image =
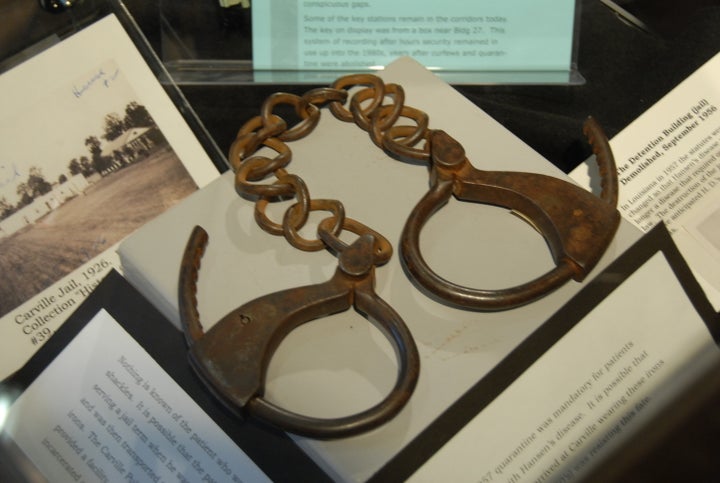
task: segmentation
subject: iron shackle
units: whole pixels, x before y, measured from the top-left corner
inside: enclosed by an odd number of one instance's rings
[[[586,122],[585,128],[596,154],[601,173],[604,177],[602,196],[598,197],[574,184],[558,178],[535,173],[492,171],[482,171],[471,166],[462,145],[443,131],[430,131],[428,138],[431,164],[430,189],[410,213],[402,232],[400,247],[404,264],[421,288],[451,305],[475,310],[490,311],[510,309],[533,301],[558,288],[570,279],[582,281],[598,262],[612,240],[620,221],[620,215],[615,206],[617,198],[617,177],[611,151],[599,126],[591,119]],[[458,199],[503,207],[513,210],[532,225],[545,238],[556,265],[551,271],[526,283],[514,287],[498,289],[479,289],[462,286],[445,279],[432,270],[423,258],[419,244],[420,234],[425,224],[453,195]]]
[[[394,309],[374,292],[374,263],[378,248],[373,235],[362,235],[339,254],[338,268],[330,281],[280,291],[257,298],[230,312],[205,333],[200,324],[195,296],[200,259],[208,240],[207,232],[196,226],[185,248],[179,283],[180,315],[188,344],[191,365],[201,378],[220,398],[223,403],[236,412],[243,412],[284,430],[314,438],[335,438],[351,436],[375,428],[395,416],[409,400],[419,377],[419,354],[411,334],[404,322]],[[380,402],[356,414],[335,418],[310,417],[279,407],[263,397],[266,372],[272,356],[283,339],[296,327],[316,319],[346,310],[351,307],[374,322],[395,349],[398,362],[398,373],[394,387]]]

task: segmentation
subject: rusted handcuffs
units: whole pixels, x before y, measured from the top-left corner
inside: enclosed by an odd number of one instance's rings
[[[224,403],[291,432],[317,438],[344,437],[366,431],[386,422],[404,407],[415,387],[419,373],[419,355],[410,332],[400,316],[374,292],[374,267],[389,261],[393,249],[381,234],[346,216],[342,204],[336,200],[311,199],[303,179],[286,171],[292,155],[287,143],[308,135],[318,123],[321,105],[327,104],[337,119],[355,123],[370,134],[372,141],[396,159],[430,163],[430,189],[408,216],[400,241],[403,262],[411,275],[426,292],[450,305],[481,311],[503,310],[526,304],[554,290],[572,278],[581,281],[598,262],[616,232],[621,217],[616,209],[618,184],[614,161],[605,135],[594,119],[587,120],[583,128],[593,149],[603,178],[600,198],[564,180],[534,173],[482,171],[472,167],[461,145],[443,131],[429,129],[427,114],[404,104],[404,92],[398,84],[387,84],[370,73],[340,77],[331,87],[310,90],[302,96],[280,93],[270,96],[262,106],[261,114],[242,125],[228,155],[239,195],[255,200],[255,219],[266,232],[284,236],[292,246],[308,251],[328,249],[338,255],[338,270],[328,282],[281,291],[255,299],[228,314],[204,334],[197,310],[196,289],[200,261],[208,240],[204,230],[196,226],[187,244],[180,271],[179,290],[180,313],[194,368]],[[271,357],[283,338],[299,325],[352,307],[377,324],[397,351],[398,373],[394,388],[380,403],[360,413],[340,418],[312,418],[280,408],[263,398],[265,374]],[[495,290],[474,289],[458,285],[439,277],[425,262],[419,248],[420,233],[427,220],[453,196],[462,200],[505,207],[520,214],[545,237],[557,266],[543,276],[514,288]],[[308,240],[299,235],[311,211],[325,211],[331,214],[318,224],[318,240]],[[268,203],[290,198],[298,200],[286,210],[282,223],[273,222],[266,213]],[[290,106],[299,120],[292,128],[274,111],[278,105]],[[348,246],[338,237],[343,230],[356,234],[357,240]],[[256,154],[263,146],[277,154],[272,158]],[[396,125],[399,118],[413,119],[415,125]],[[274,175],[276,182],[261,183]],[[350,97],[350,88],[359,90]]]

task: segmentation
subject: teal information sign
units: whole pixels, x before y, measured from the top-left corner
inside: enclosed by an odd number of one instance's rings
[[[430,69],[457,71],[567,71],[571,68],[576,0],[446,0],[435,2],[412,0],[376,0],[354,1],[312,0],[265,0],[252,3],[253,43],[253,66],[255,70],[302,70],[341,71],[380,68],[400,56],[411,56]]]

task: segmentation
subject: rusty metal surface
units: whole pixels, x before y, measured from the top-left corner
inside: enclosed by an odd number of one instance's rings
[[[371,140],[396,160],[427,164],[430,168],[430,189],[409,215],[400,240],[400,250],[404,264],[418,286],[441,302],[466,309],[488,311],[510,309],[530,302],[549,293],[571,279],[581,281],[597,263],[614,236],[621,217],[616,208],[618,184],[614,159],[605,135],[595,119],[588,118],[583,128],[596,156],[602,179],[603,192],[599,198],[565,180],[533,173],[489,171],[476,170],[465,156],[463,147],[443,131],[430,129],[428,114],[405,104],[403,88],[396,84],[387,84],[371,73],[340,77],[331,87],[310,90],[302,96],[277,92],[265,101],[260,114],[243,125],[230,149],[229,160],[236,173],[236,189],[241,196],[256,201],[256,221],[268,233],[284,236],[295,247],[305,250],[322,250],[326,246],[319,240],[305,240],[296,233],[307,222],[309,211],[328,211],[335,227],[343,227],[345,213],[340,200],[313,201],[304,180],[286,171],[293,155],[287,143],[310,134],[318,123],[322,106],[326,106],[338,120],[354,123],[369,134]],[[420,233],[426,221],[446,203],[451,195],[462,201],[490,204],[507,208],[528,221],[546,240],[556,265],[549,273],[516,287],[493,290],[477,289],[458,285],[437,275],[425,262],[419,248]],[[282,221],[271,221],[265,212],[269,203],[294,197],[296,203],[288,209]],[[276,113],[281,106],[291,110],[299,120],[292,128]],[[276,153],[273,157],[255,155],[263,145]]]
[[[321,228],[321,237],[328,240],[338,252],[339,265],[334,275],[328,282],[280,291],[253,300],[232,311],[205,333],[202,328],[196,306],[195,295],[200,258],[208,240],[203,228],[196,227],[188,242],[183,260],[180,280],[181,318],[187,337],[192,365],[215,394],[234,411],[243,409],[255,417],[294,433],[316,438],[334,438],[350,436],[377,427],[392,418],[408,402],[419,376],[420,364],[418,351],[410,332],[400,316],[374,292],[374,266],[390,259],[392,250],[387,240],[378,237],[373,231],[355,224],[344,227],[360,235],[356,241],[348,245],[336,238],[332,233]],[[314,418],[295,413],[279,407],[263,398],[265,376],[271,358],[281,341],[297,326],[321,317],[344,311],[352,307],[376,325],[394,347],[397,355],[398,374],[394,387],[379,403],[359,413],[339,418]]]
[[[589,118],[583,127],[595,153],[603,180],[600,198],[566,181],[541,174],[479,170],[469,162],[461,145],[443,131],[430,129],[428,114],[406,105],[402,86],[385,83],[373,74],[343,76],[330,87],[311,90],[301,96],[279,92],[269,97],[261,107],[261,114],[242,125],[228,155],[234,172],[236,193],[255,203],[255,220],[265,232],[284,237],[292,246],[305,251],[328,250],[338,256],[338,270],[328,282],[276,292],[251,301],[234,310],[205,333],[200,322],[195,295],[201,258],[208,240],[204,230],[197,226],[188,242],[180,271],[179,292],[181,316],[194,368],[226,404],[289,431],[317,438],[343,437],[366,431],[389,420],[407,403],[419,375],[419,356],[411,335],[401,317],[374,292],[374,269],[390,260],[393,247],[382,235],[347,215],[340,200],[313,199],[305,180],[287,171],[293,155],[287,143],[311,134],[319,121],[321,109],[326,106],[339,121],[352,122],[367,132],[373,143],[397,160],[430,165],[430,189],[408,216],[400,241],[401,255],[407,271],[424,292],[451,306],[483,311],[504,310],[532,302],[572,279],[580,281],[592,270],[613,238],[621,219],[617,209],[617,174],[608,141],[597,122]],[[265,374],[271,357],[284,337],[299,325],[352,307],[377,325],[396,349],[399,367],[395,388],[378,404],[357,414],[329,419],[307,417],[280,408],[263,398]],[[430,217],[436,215],[453,195],[457,200],[500,206],[517,213],[538,230],[546,240],[557,266],[546,274],[518,286],[496,291],[460,286],[437,275],[425,262],[419,248],[420,233]],[[299,234],[314,210],[329,213],[318,225],[316,238],[306,239]],[[266,210],[271,202],[293,200],[280,221],[273,221]],[[277,112],[291,110],[297,121],[291,127]],[[356,234],[355,241],[348,245],[339,238],[344,231]],[[269,156],[256,154],[263,146],[276,154]]]
[[[523,305],[547,294],[572,278],[581,282],[597,263],[611,241],[619,224],[620,215],[615,206],[575,185],[560,179],[540,174],[519,172],[485,171],[474,168],[466,157],[461,145],[444,131],[430,131],[431,188],[410,213],[401,237],[401,249],[405,265],[418,283],[426,290],[452,305],[490,310],[502,310]],[[507,208],[518,214],[544,236],[557,267],[545,274],[524,284],[510,288],[491,290],[476,289],[458,285],[439,276],[427,265],[420,251],[420,232],[430,217],[446,204],[453,194],[459,200],[483,203]],[[597,149],[598,162],[604,171],[615,168],[608,157],[609,150]],[[616,182],[608,181],[603,191],[602,198],[617,198]],[[591,120],[585,124],[595,140],[602,134],[598,125]]]

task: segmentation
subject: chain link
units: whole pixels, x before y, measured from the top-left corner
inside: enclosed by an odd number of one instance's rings
[[[429,132],[429,119],[426,112],[404,105],[405,95],[401,85],[385,84],[380,77],[372,74],[356,74],[338,78],[330,87],[314,88],[300,96],[287,93],[275,93],[268,97],[262,105],[260,115],[249,120],[241,127],[229,151],[229,162],[235,173],[235,188],[239,195],[255,200],[255,220],[264,231],[277,236],[284,236],[293,247],[306,251],[317,251],[327,247],[336,252],[342,251],[347,245],[339,239],[343,230],[359,235],[372,234],[376,239],[375,263],[379,265],[388,261],[392,253],[392,247],[381,235],[360,222],[346,217],[344,207],[339,200],[312,199],[306,184],[302,178],[285,170],[293,157],[288,143],[302,138],[313,132],[319,121],[322,108],[327,106],[334,117],[345,122],[352,122],[368,133],[373,143],[397,159],[415,162],[429,160],[427,137]],[[298,233],[306,225],[311,211],[328,211],[330,216],[319,221],[317,239],[306,239]],[[266,211],[270,202],[296,200],[285,212],[281,223],[271,220]],[[299,120],[291,127],[277,112],[281,105],[291,109]],[[274,158],[255,154],[263,147],[275,152]],[[411,119],[412,125],[397,125],[401,118]]]

